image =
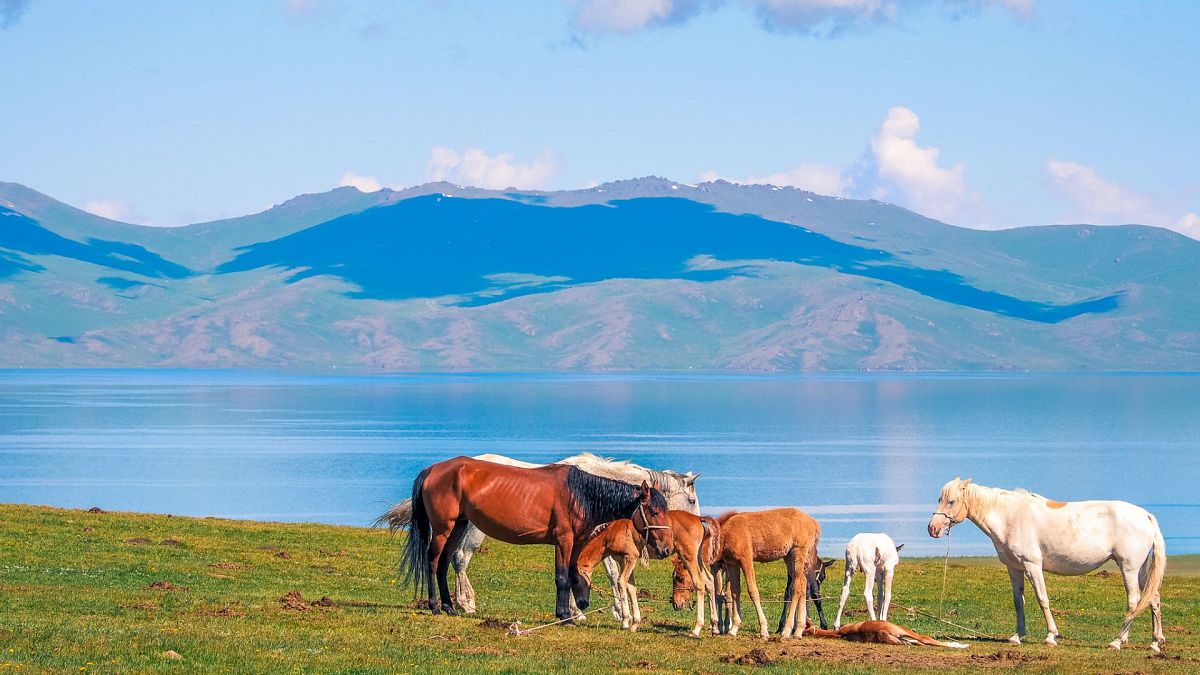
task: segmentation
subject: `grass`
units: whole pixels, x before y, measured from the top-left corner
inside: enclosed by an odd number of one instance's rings
[[[639,583],[653,595],[642,604],[647,624],[636,634],[619,632],[607,611],[593,614],[585,626],[547,628],[529,636],[508,636],[503,627],[517,620],[526,628],[554,620],[550,548],[516,547],[490,541],[471,565],[481,613],[468,617],[435,617],[413,605],[411,591],[398,585],[395,570],[400,541],[379,530],[306,524],[280,524],[0,505],[0,672],[129,672],[134,671],[317,672],[633,670],[732,672],[748,667],[725,661],[761,648],[769,669],[838,673],[893,672],[974,672],[1017,667],[1034,672],[1194,672],[1200,668],[1200,557],[1172,558],[1163,593],[1169,647],[1162,658],[1148,652],[1149,616],[1137,620],[1130,648],[1118,653],[1102,648],[1114,636],[1122,617],[1123,597],[1119,576],[1050,577],[1051,598],[1063,636],[1057,649],[1040,645],[1045,626],[1030,596],[1030,644],[1019,647],[977,640],[965,651],[863,645],[815,639],[764,643],[753,637],[755,622],[751,608],[741,637],[685,638],[695,614],[673,611],[667,602],[670,566],[663,560],[638,573]],[[992,559],[951,560],[947,598],[941,607],[942,560],[904,559],[896,575],[895,602],[942,614],[977,631],[1009,635],[1013,619],[1007,575]],[[891,618],[918,631],[939,636],[962,632],[897,608]],[[781,564],[768,564],[759,572],[763,593],[774,600],[782,589]],[[865,616],[859,575],[849,604],[852,621]],[[280,599],[293,589],[303,595],[302,610],[286,609]],[[841,564],[832,568],[825,594],[837,595]],[[608,604],[608,597],[592,595],[597,606]],[[325,596],[334,606],[310,605]],[[768,615],[778,614],[779,604],[769,604]],[[175,588],[151,588],[165,581]]]

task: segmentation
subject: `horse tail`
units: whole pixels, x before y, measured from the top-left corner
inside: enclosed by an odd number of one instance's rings
[[[1152,558],[1151,569],[1145,585],[1141,590],[1140,600],[1126,618],[1122,633],[1127,632],[1134,619],[1148,607],[1159,595],[1160,588],[1165,576],[1167,561],[1164,538],[1156,520],[1153,515],[1149,515],[1155,527],[1155,536],[1152,548]]]
[[[701,544],[701,562],[706,565],[712,565],[717,559],[720,554],[721,546],[721,528],[720,523],[715,519],[707,516],[701,518],[702,524],[704,528],[704,535]]]
[[[431,537],[431,527],[423,500],[423,488],[431,467],[427,467],[419,473],[413,484],[410,508],[409,535],[402,554],[399,569],[406,585],[412,585],[417,597],[421,596],[429,581],[429,545]]]
[[[389,533],[393,534],[398,530],[408,526],[411,522],[413,501],[410,499],[405,499],[394,506],[378,518],[373,523],[373,527],[387,526]]]

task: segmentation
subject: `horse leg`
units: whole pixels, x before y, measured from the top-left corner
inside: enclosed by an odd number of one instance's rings
[[[726,571],[727,582],[729,589],[726,605],[731,617],[728,634],[735,637],[738,633],[742,622],[741,611],[741,568],[735,563],[727,563],[725,567]]]
[[[892,595],[892,589],[894,572],[894,568],[889,568],[885,570],[885,575],[882,593],[881,609],[880,620],[887,621],[889,612]]]
[[[457,548],[453,549],[453,556],[451,561],[456,573],[455,599],[464,613],[476,613],[476,603],[475,592],[467,574],[467,569],[474,554],[485,540],[485,535],[473,525],[469,524],[460,543]]]
[[[840,629],[842,615],[850,593],[851,585],[854,569],[851,561],[848,557],[846,561],[844,585],[841,592],[839,606],[835,620],[834,626],[834,630]]]
[[[692,584],[694,589],[696,600],[696,623],[691,633],[695,637],[699,637],[704,625],[704,600],[707,593],[707,583],[701,571],[701,567],[695,557],[690,557],[683,560],[686,567]]]
[[[709,601],[709,610],[711,622],[711,629],[712,635],[718,635],[720,630],[716,594],[716,580],[710,569],[706,565],[701,565],[700,568],[705,585],[704,593],[707,593]]]
[[[787,582],[785,587],[784,600],[780,616],[778,627],[778,633],[783,634],[786,627],[785,623],[791,598],[795,590],[795,577],[789,564],[787,575]]]
[[[1142,578],[1145,574],[1139,574],[1139,569],[1122,566],[1121,572],[1127,596],[1127,612],[1132,612],[1140,599]],[[1128,640],[1130,624],[1126,623],[1117,638],[1108,644],[1110,648],[1119,650]]]
[[[630,631],[634,632],[638,629],[641,619],[640,609],[638,597],[638,590],[631,579],[637,561],[640,556],[640,552],[632,556],[628,555],[624,556],[620,573],[628,600],[627,609],[631,617]]]
[[[875,610],[874,587],[877,575],[877,572],[873,569],[864,571],[864,595],[870,619],[873,621],[877,620],[877,615]]]
[[[571,601],[572,592],[570,586],[570,564],[572,557],[573,541],[569,534],[565,536],[560,535],[555,544],[555,568],[556,602],[555,614],[557,619],[570,621],[578,612]]]
[[[1153,640],[1150,645],[1151,650],[1158,654],[1166,642],[1162,627],[1161,604],[1160,592],[1156,589],[1153,599],[1150,604],[1153,624]],[[1154,558],[1148,557],[1141,567],[1138,579],[1139,588],[1146,588]]]
[[[797,567],[798,558],[797,549],[793,548],[784,559],[787,566],[789,578],[804,579],[804,589],[792,595],[785,605],[786,618],[782,623],[780,634],[781,639],[788,639],[794,636],[799,637],[803,631],[803,626],[797,626],[796,619],[798,605],[804,608],[799,621],[803,624],[807,610],[807,571],[805,566]],[[805,549],[802,554],[808,553]]]
[[[618,581],[621,571],[621,566],[610,556],[605,556],[602,561],[613,589],[613,595],[614,599],[620,596],[620,590],[618,587]],[[617,620],[621,621],[623,617],[618,614],[617,604],[615,602],[611,611]],[[632,570],[631,572],[631,580],[632,578]]]
[[[1012,589],[1014,606],[1016,617],[1016,633],[1008,639],[1010,643],[1019,645],[1026,634],[1024,591],[1025,576],[1023,570],[1016,568],[1010,567],[1009,572]]]
[[[756,574],[753,565],[753,561],[752,557],[748,557],[743,560],[741,565],[742,571],[746,578],[746,583],[753,603],[755,608],[759,627],[760,637],[765,640],[768,638],[769,634],[766,617],[762,607],[760,596],[756,581]],[[793,600],[797,597],[793,594]]]
[[[454,525],[446,539],[437,564],[437,579],[441,608],[449,617],[458,614],[454,608],[453,599],[449,589],[447,576],[453,552],[458,548],[469,521],[460,518]]]
[[[428,550],[427,585],[429,606],[433,614],[439,614],[446,605],[451,604],[445,573],[448,566],[449,556],[444,556],[446,545],[454,529],[457,525],[457,521],[442,521],[435,523],[430,519],[431,533]]]
[[[1044,641],[1046,645],[1053,646],[1057,645],[1056,639],[1059,634],[1051,609],[1043,571],[1040,563],[1025,563],[1025,570],[1033,586],[1040,606],[1043,612],[1048,629],[1048,634]]]

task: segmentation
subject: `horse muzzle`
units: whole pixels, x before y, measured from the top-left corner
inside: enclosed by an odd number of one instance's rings
[[[935,514],[928,523],[928,534],[933,538],[938,538],[952,525],[951,520],[943,514]]]

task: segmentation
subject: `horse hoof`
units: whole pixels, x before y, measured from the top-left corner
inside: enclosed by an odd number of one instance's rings
[[[1050,635],[1045,638],[1044,643],[1047,646],[1057,646],[1057,642],[1054,636]]]
[[[1009,643],[1015,645],[1021,645],[1021,639],[1020,635],[1014,635],[1007,639]]]
[[[1157,654],[1161,653],[1160,645],[1158,641],[1152,641],[1150,644],[1151,651]]]
[[[1115,639],[1108,644],[1108,648],[1114,650],[1120,650],[1122,646],[1120,639]]]

